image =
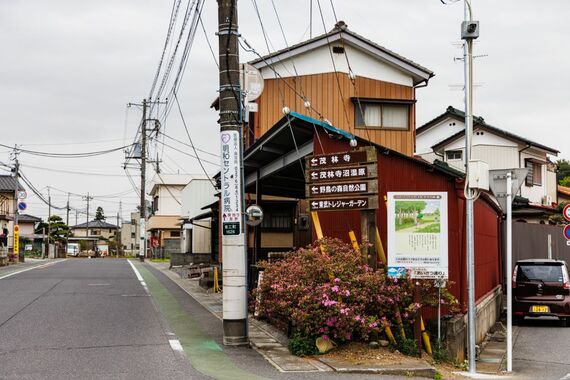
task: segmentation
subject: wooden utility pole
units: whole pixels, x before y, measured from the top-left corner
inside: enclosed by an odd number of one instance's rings
[[[69,202],[70,198],[70,194],[68,191],[68,195],[66,209],[66,223],[69,227],[69,215],[70,209]]]
[[[19,246],[19,225],[18,227],[19,219],[18,201],[19,185],[19,169],[18,154],[17,145],[14,148],[14,176],[15,180],[14,199],[14,213],[13,236],[13,254],[18,256],[18,262],[24,262],[24,255]]]
[[[48,222],[47,247],[47,257],[49,258],[50,243],[51,229],[51,199],[50,188],[49,186],[47,187],[48,193]],[[54,252],[54,257],[55,255],[55,250]]]
[[[146,253],[146,225],[145,227],[146,218],[145,185],[146,177],[146,142],[147,138],[146,134],[147,104],[146,98],[143,101],[143,115],[141,127],[141,174],[140,197],[140,251],[139,256],[141,261],[144,261]]]
[[[218,0],[219,73],[220,134],[222,155],[221,164],[221,202],[223,281],[223,344],[235,346],[248,344],[247,311],[247,248],[245,242],[245,222],[242,211],[244,207],[243,184],[243,135],[241,115],[241,95],[238,39],[237,0]]]

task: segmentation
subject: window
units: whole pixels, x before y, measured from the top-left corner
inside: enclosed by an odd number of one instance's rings
[[[446,151],[446,157],[448,161],[451,160],[461,160],[462,158],[462,151],[460,150],[449,150],[451,151]]]
[[[91,230],[91,234],[94,235],[99,235],[101,234],[100,230]]]
[[[131,238],[136,238],[136,234],[133,232],[131,232]]]
[[[152,203],[152,213],[155,214],[158,210],[158,196],[155,196]]]
[[[262,205],[264,213],[263,220],[261,224],[262,229],[268,231],[292,231],[293,225],[294,205],[287,203],[276,203],[272,204],[266,204]]]
[[[542,163],[536,160],[532,159],[525,159],[525,166],[528,170],[528,172],[525,181],[526,186],[542,186]]]
[[[170,231],[170,237],[180,237],[180,231]]]
[[[390,129],[398,129],[405,130],[409,129],[409,104],[391,104],[360,101],[355,104],[355,112],[356,118],[355,123],[357,128]]]

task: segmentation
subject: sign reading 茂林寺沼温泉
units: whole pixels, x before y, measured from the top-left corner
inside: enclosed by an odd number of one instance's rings
[[[239,235],[241,232],[241,224],[242,208],[240,200],[241,198],[241,181],[239,161],[240,153],[240,136],[238,131],[222,131],[221,137],[221,200],[222,235]]]
[[[388,267],[405,268],[412,278],[435,279],[448,277],[448,235],[447,192],[388,192]]]

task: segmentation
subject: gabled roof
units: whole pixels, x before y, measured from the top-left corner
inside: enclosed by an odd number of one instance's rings
[[[16,186],[16,179],[10,175],[0,175],[0,191],[5,192],[14,192],[14,190]],[[24,189],[20,183],[18,183],[19,190],[24,190]]]
[[[294,45],[267,55],[249,62],[250,64],[259,69],[273,64],[282,60],[286,60],[308,51],[313,50],[322,46],[340,41],[361,50],[390,65],[408,73],[412,76],[414,85],[427,81],[435,75],[432,71],[378,44],[348,29],[347,25],[343,21],[339,21],[331,31]]]
[[[38,217],[33,216],[28,214],[19,214],[18,219],[19,223],[32,223],[41,222],[42,219]]]
[[[520,136],[493,126],[485,122],[485,120],[481,117],[473,116],[473,128],[482,129],[501,137],[533,147],[541,149],[552,155],[557,155],[560,151],[541,144]],[[419,134],[423,133],[447,118],[451,117],[461,121],[465,120],[465,115],[464,111],[458,110],[451,106],[449,106],[445,112],[417,129],[415,133]],[[432,150],[436,151],[449,143],[458,139],[465,135],[465,130],[461,130],[445,139],[432,146]]]
[[[113,229],[119,228],[115,225],[106,222],[101,220],[94,220],[89,222],[89,228],[92,229],[98,228]],[[83,229],[87,228],[87,222],[72,226],[70,226],[70,229]]]

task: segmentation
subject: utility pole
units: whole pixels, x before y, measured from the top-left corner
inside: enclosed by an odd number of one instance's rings
[[[51,199],[50,188],[49,186],[47,187],[48,193],[48,222],[47,247],[47,255],[49,259],[50,242],[51,230]],[[54,257],[55,255],[55,250],[54,252]]]
[[[14,212],[13,235],[13,254],[18,256],[18,262],[24,262],[24,255],[21,251],[19,245],[19,212],[18,207],[19,179],[19,166],[17,145],[14,148],[14,171],[15,185],[14,194]]]
[[[116,245],[117,253],[117,258],[119,257],[121,252],[120,252],[122,248],[122,225],[120,225],[120,217],[122,217],[122,202],[120,199],[119,206],[119,210],[117,213],[117,230],[116,239],[117,247]]]
[[[89,214],[90,200],[92,200],[94,198],[88,194],[90,193],[88,191],[87,196],[86,196],[81,197],[87,202],[86,223],[86,238],[90,237],[89,236]]]
[[[218,0],[219,74],[220,123],[222,152],[221,167],[222,243],[223,278],[224,289],[223,294],[223,344],[235,346],[248,344],[247,306],[247,253],[245,241],[245,219],[242,211],[244,207],[243,184],[243,133],[241,113],[241,96],[238,40],[237,0]]]
[[[69,215],[70,209],[69,202],[70,198],[70,194],[68,191],[68,195],[66,209],[66,223],[69,227]]]
[[[143,115],[141,129],[141,175],[140,198],[140,254],[139,252],[140,261],[144,261],[146,253],[146,208],[145,193],[146,171],[146,136],[147,101],[144,98],[143,103]]]
[[[476,320],[475,287],[474,244],[474,202],[477,196],[477,191],[471,187],[468,182],[471,156],[471,152],[473,131],[473,101],[472,97],[473,77],[473,40],[479,36],[479,23],[472,20],[472,12],[470,0],[464,0],[464,19],[461,29],[461,38],[465,40],[464,47],[464,70],[465,92],[465,140],[466,144],[465,149],[465,164],[466,172],[465,181],[466,185],[465,189],[466,207],[466,243],[468,295],[468,351],[469,373],[476,374],[475,350],[476,338]]]

